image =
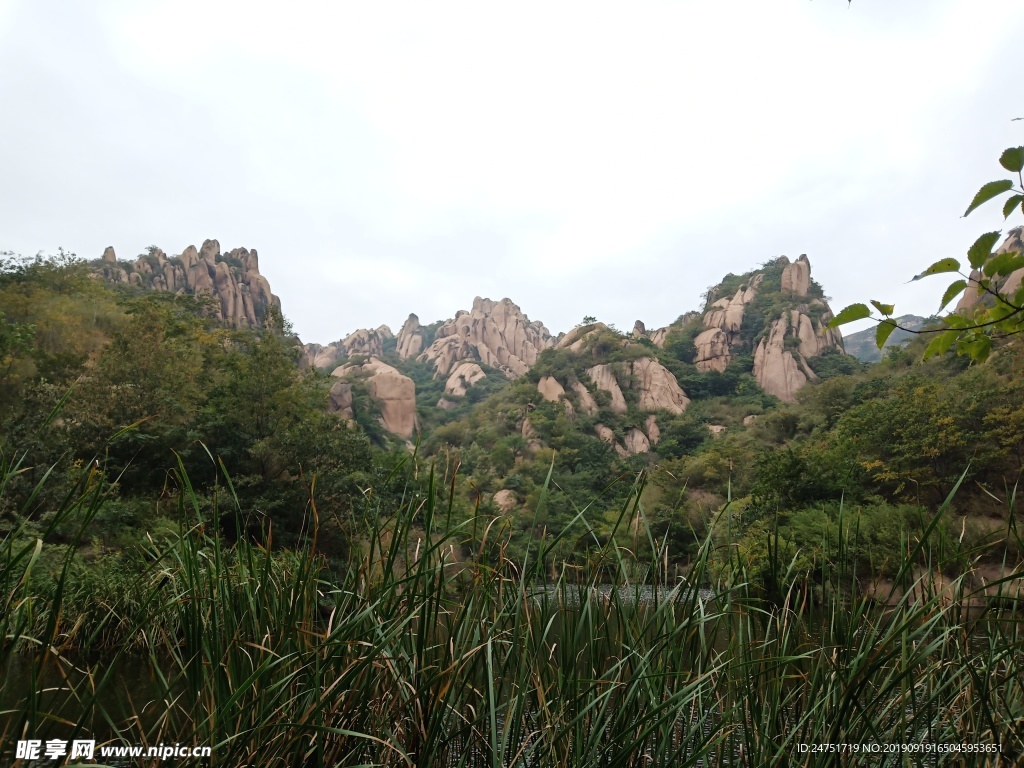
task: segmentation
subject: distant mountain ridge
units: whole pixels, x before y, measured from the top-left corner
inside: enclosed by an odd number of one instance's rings
[[[848,334],[844,339],[846,351],[851,355],[863,362],[878,362],[882,359],[883,351],[877,347],[875,326],[864,330]],[[914,315],[908,314],[895,318],[897,323],[900,327],[894,330],[885,343],[884,349],[904,344],[910,340],[915,335],[909,331],[921,329],[933,319]]]

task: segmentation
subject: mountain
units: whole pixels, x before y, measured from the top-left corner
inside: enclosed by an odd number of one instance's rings
[[[215,300],[211,309],[217,319],[236,327],[262,327],[272,313],[281,314],[280,298],[273,294],[266,278],[259,273],[258,257],[256,249],[236,248],[223,255],[218,240],[205,240],[199,250],[191,244],[178,255],[169,257],[160,248],[153,246],[133,261],[119,261],[113,247],[107,247],[100,259],[92,263],[94,271],[109,283],[162,292],[199,296],[208,296]]]
[[[425,326],[411,313],[396,337],[387,327],[360,329],[329,345],[304,344],[302,366],[324,370],[339,380],[332,391],[332,408],[352,419],[360,416],[353,402],[373,403],[371,418],[395,437],[410,441],[417,426],[423,435],[465,416],[471,403],[516,381],[527,379],[542,401],[557,404],[571,421],[578,416],[597,419],[587,430],[622,456],[650,451],[660,442],[662,423],[684,414],[693,396],[703,397],[739,386],[790,402],[804,385],[839,371],[855,369],[858,363],[845,354],[841,334],[827,327],[832,314],[820,286],[812,280],[810,260],[804,255],[792,262],[783,256],[742,275],[728,275],[708,293],[703,311],[685,313],[669,326],[648,331],[640,319],[627,335],[596,321],[555,336],[539,321],[532,321],[512,300],[475,297],[470,310],[459,310],[453,318]],[[528,447],[546,444],[525,415],[515,426]],[[351,386],[366,388],[366,397],[352,399]]]
[[[882,351],[878,348],[875,340],[876,334],[875,326],[864,330],[849,334],[844,339],[844,344],[847,352],[862,362],[879,362],[882,358]],[[885,349],[895,346],[902,346],[911,340],[915,336],[909,331],[921,329],[933,319],[908,314],[895,319],[900,328],[893,331],[884,345]]]

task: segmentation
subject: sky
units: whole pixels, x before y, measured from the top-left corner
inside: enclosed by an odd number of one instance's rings
[[[428,323],[470,308],[474,297],[509,298],[556,334],[590,315],[629,331],[638,317],[654,329],[701,305],[701,295],[727,273],[743,273],[777,256],[806,254],[834,309],[871,298],[895,303],[897,313],[932,314],[945,285],[940,277],[909,284],[910,277],[941,257],[962,257],[978,234],[1006,227],[995,203],[961,219],[976,189],[1003,173],[996,160],[1003,148],[1024,143],[1024,88],[1019,76],[1024,7],[1018,0],[740,0],[589,2],[217,2],[213,0],[0,0],[0,250],[31,255],[65,250],[94,259],[110,244],[126,260],[157,244],[170,255],[214,237],[223,248],[257,248],[262,269],[303,341],[327,343],[360,328],[389,324],[396,332],[411,311]]]

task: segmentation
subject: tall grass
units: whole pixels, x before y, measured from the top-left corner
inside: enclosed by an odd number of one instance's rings
[[[842,765],[1009,765],[1024,752],[1024,635],[1014,597],[967,613],[969,591],[963,578],[941,583],[910,576],[933,555],[934,524],[908,545],[900,571],[901,598],[883,611],[849,588],[854,567],[845,550],[857,533],[844,528],[824,579],[830,586],[824,608],[810,613],[795,587],[769,595],[746,581],[741,561],[713,570],[714,536],[703,542],[686,581],[665,584],[657,555],[644,564],[610,540],[602,544],[588,527],[586,506],[569,527],[515,563],[507,556],[502,518],[455,524],[431,477],[422,493],[411,492],[393,515],[376,509],[363,546],[339,574],[315,553],[316,509],[312,509],[307,548],[285,552],[243,541],[228,547],[217,533],[216,519],[204,525],[195,493],[179,467],[179,535],[168,542],[150,542],[146,563],[118,597],[94,610],[65,615],[72,547],[48,590],[30,576],[42,545],[10,535],[0,550],[0,664],[16,651],[31,660],[31,681],[18,706],[0,714],[0,762],[11,757],[17,738],[88,738],[90,734],[130,744],[209,744],[215,765],[473,766],[601,767],[841,764],[838,755],[799,752],[799,744],[1000,744],[1003,755],[853,754],[842,757]],[[135,717],[120,720],[102,703],[126,654],[148,654],[152,678],[134,694]],[[550,573],[550,551],[565,539],[596,550],[589,566]],[[86,478],[53,517],[87,520],[101,500]],[[645,533],[641,473],[615,528]],[[60,670],[59,691],[41,692],[48,668]],[[108,648],[102,663],[85,664],[82,650]],[[775,562],[775,583],[787,585],[786,563]]]

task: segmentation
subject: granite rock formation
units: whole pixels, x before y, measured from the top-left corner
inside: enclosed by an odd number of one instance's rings
[[[342,379],[350,379],[357,376],[364,378],[369,395],[380,408],[380,422],[387,431],[404,438],[410,438],[418,428],[415,393],[415,385],[412,379],[403,375],[396,369],[375,357],[360,364],[347,364],[339,367],[332,372],[332,376]]]
[[[447,376],[461,360],[471,360],[496,368],[512,379],[524,376],[543,350],[553,345],[554,341],[546,328],[540,322],[530,322],[517,305],[507,298],[497,301],[476,297],[471,312],[461,311],[454,318],[438,328],[433,343],[416,359],[433,365],[436,369],[435,377]]]
[[[191,245],[185,248],[180,255],[169,258],[161,249],[154,247],[133,262],[118,262],[113,247],[106,247],[96,269],[107,281],[155,291],[211,297],[213,301],[212,310],[217,319],[236,327],[263,327],[272,311],[280,312],[280,300],[272,293],[268,280],[259,273],[258,257],[256,249],[236,248],[223,255],[219,242],[215,239],[204,241],[200,250]]]

